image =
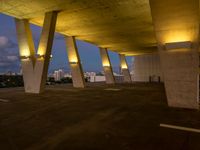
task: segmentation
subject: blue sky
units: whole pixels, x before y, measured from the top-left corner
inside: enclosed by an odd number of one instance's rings
[[[20,68],[19,54],[16,34],[15,23],[13,18],[12,17],[1,14],[0,15],[1,24],[0,29],[0,72],[6,72],[8,71],[19,72]],[[102,71],[102,68],[100,55],[98,47],[92,44],[88,43],[79,40],[75,40],[77,41],[77,45],[84,71],[93,71],[97,72]],[[65,41],[63,36],[57,33],[56,32],[54,39],[54,41],[52,51],[53,58],[52,59],[49,66],[49,72],[51,72],[57,69],[61,68],[67,71],[69,71],[69,66],[67,58],[66,48]],[[119,69],[119,58],[117,53],[110,51],[109,50],[109,54],[113,68],[113,69],[116,73]],[[41,28],[37,26],[31,25],[32,32],[36,49],[37,49],[38,43],[40,38]],[[132,57],[127,57],[127,59],[129,67],[131,67],[131,65]]]

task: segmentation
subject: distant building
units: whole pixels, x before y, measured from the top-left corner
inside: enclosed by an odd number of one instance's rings
[[[64,76],[64,71],[61,69],[54,71],[53,78],[54,76],[55,81],[60,81]]]
[[[96,73],[94,72],[85,72],[84,75],[85,77],[96,76]]]
[[[96,76],[90,76],[89,81],[90,82],[104,82],[105,80],[105,76],[96,75],[98,76],[94,75]]]
[[[64,77],[67,77],[72,78],[72,77],[71,73],[66,73],[65,72]]]
[[[92,72],[89,72],[85,73],[86,77],[89,77],[89,82],[105,82],[106,81],[104,73],[98,73]],[[114,77],[115,77],[115,81],[118,83],[124,82],[123,81],[123,76],[119,74],[115,73],[113,73]]]
[[[105,81],[105,76],[101,74],[97,74],[96,72],[85,72],[84,75],[88,80],[90,82],[101,82]]]
[[[106,81],[105,76],[103,72],[95,73],[97,72],[86,72],[85,71],[84,76],[87,80],[89,82],[104,82]],[[61,81],[62,78],[72,78],[72,77],[71,73],[66,73],[61,69],[57,70],[55,70],[53,74],[49,74],[48,77],[52,77],[56,80],[54,81]],[[115,77],[115,81],[118,83],[123,82],[123,76],[119,74],[115,73],[113,73],[114,77]]]

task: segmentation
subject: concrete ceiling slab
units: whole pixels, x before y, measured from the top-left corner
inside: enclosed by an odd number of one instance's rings
[[[114,51],[128,55],[136,55],[157,52],[156,42],[156,38],[155,38],[149,2],[149,0],[16,0],[0,0],[0,12],[18,18],[29,19],[31,23],[42,26],[45,12],[54,11],[59,11],[58,19],[56,27],[56,31],[62,34],[70,36],[74,36],[78,39],[92,43],[100,47],[107,48]],[[179,0],[174,0],[178,2],[177,6],[182,6],[181,9],[185,7],[191,2],[188,0],[184,0],[182,4]],[[167,16],[167,8],[161,3],[159,7],[162,9],[163,8]],[[175,18],[183,14],[176,13]],[[165,21],[160,23],[161,25],[169,22]],[[176,12],[176,9],[171,10]]]

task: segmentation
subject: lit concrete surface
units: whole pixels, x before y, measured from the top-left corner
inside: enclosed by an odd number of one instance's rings
[[[131,83],[131,78],[128,66],[126,59],[126,56],[123,54],[119,54],[120,64],[121,71],[124,79],[123,78],[124,81],[123,82]]]
[[[76,89],[69,85],[60,85],[48,87],[44,93],[39,95],[24,93],[22,88],[0,89],[0,98],[10,102],[0,102],[0,147],[2,150],[25,149],[47,149],[92,150],[127,150],[131,149],[142,150],[176,150],[180,149],[191,150],[200,150],[200,144],[199,142],[200,134],[196,133],[192,133],[159,127],[160,123],[170,124],[199,129],[200,125],[200,112],[183,109],[168,108],[163,85],[161,84],[124,84],[112,86],[100,84],[90,84],[86,89]]]
[[[150,53],[156,50],[156,41],[154,35],[149,2],[148,0],[117,0],[119,1],[113,0],[80,0],[76,1],[50,0],[46,1],[36,0],[8,0],[0,0],[0,12],[19,18],[26,18],[31,20],[29,21],[37,25],[42,26],[44,14],[46,12],[56,10],[60,11],[58,15],[58,19],[56,27],[56,31],[65,35],[70,36],[74,36],[78,39],[90,42],[101,47],[107,48],[128,55],[133,55],[137,54]]]
[[[150,81],[150,77],[152,77],[152,81],[158,81],[159,77],[162,82],[162,75],[160,67],[160,59],[158,54],[150,54],[148,55],[134,56],[133,67],[132,69],[134,70],[133,81],[144,82],[148,82]]]
[[[80,88],[84,88],[85,86],[85,82],[82,66],[81,67],[81,62],[77,47],[75,37],[71,37],[67,36],[66,38],[65,36],[66,41],[66,44],[68,56],[69,63],[72,75],[73,85],[75,87]]]
[[[45,13],[45,17],[44,19],[45,21],[43,26],[40,40],[39,44],[38,49],[39,50],[35,51],[33,39],[29,24],[30,23],[26,20],[16,19],[16,28],[18,38],[19,48],[21,59],[22,69],[25,88],[25,92],[34,93],[40,93],[44,91],[45,86],[47,77],[48,69],[53,41],[54,35],[57,16],[57,12],[47,12],[49,13]]]
[[[100,52],[100,54],[102,62],[103,69],[107,85],[108,84],[114,84],[115,82],[115,80],[112,67],[109,56],[108,51],[107,49],[103,48],[99,48]]]
[[[169,106],[175,107],[190,108],[199,109],[199,74],[198,70],[199,66],[199,56],[197,52],[190,51],[186,52],[170,52],[162,51],[161,49],[161,58],[164,77],[165,86],[167,98],[168,98],[168,102]]]
[[[155,32],[158,44],[159,53],[161,62],[161,67],[163,74],[167,97],[169,106],[176,107],[190,108],[199,109],[199,0],[187,1],[189,0],[171,0],[165,1],[155,0],[151,0],[150,3],[151,4],[152,16],[154,24]],[[192,43],[189,45],[187,44],[187,40]],[[164,6],[171,6],[169,7],[162,7]],[[173,11],[176,10],[176,13]]]
[[[199,0],[169,0],[165,1],[155,0],[105,0],[94,0],[74,1],[50,0],[46,1],[34,0],[17,0],[4,0],[0,2],[0,12],[7,14],[20,19],[28,19],[33,23],[42,26],[45,12],[58,11],[58,20],[56,26],[56,31],[68,36],[74,36],[78,39],[92,43],[100,47],[118,52],[119,54],[134,55],[153,53],[157,52],[157,45],[159,48],[159,53],[161,60],[161,65],[164,75],[164,79],[169,106],[193,108],[198,108],[199,94],[198,76],[199,54]],[[187,58],[179,61],[173,60],[171,62],[172,57],[168,57],[168,51],[165,56],[161,54],[166,43],[183,42],[185,41],[191,41],[193,46],[192,49],[187,49],[188,52]],[[169,69],[167,69],[165,64],[168,64],[169,60],[175,74],[168,73]],[[178,49],[180,56],[185,55],[182,49]],[[184,75],[183,81],[179,81],[182,72]],[[186,68],[192,68],[192,75],[188,75],[190,70]],[[173,89],[180,89],[183,88],[183,90],[177,91]],[[190,61],[190,56],[194,57],[192,61]],[[176,54],[174,53],[173,57],[175,58]],[[191,78],[188,82],[187,78]],[[188,71],[181,71],[184,69]],[[179,68],[177,66],[180,64]]]

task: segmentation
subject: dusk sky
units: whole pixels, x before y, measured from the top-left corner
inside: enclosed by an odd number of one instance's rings
[[[9,71],[18,72],[19,72],[20,68],[19,53],[17,40],[16,36],[16,32],[14,18],[1,14],[0,15],[1,24],[0,29],[0,71],[1,73]],[[100,55],[98,47],[89,43],[77,40],[77,45],[84,71],[93,71],[97,72],[102,71],[102,68]],[[57,69],[63,69],[67,71],[69,70],[69,66],[67,58],[66,48],[65,41],[63,36],[57,33],[56,32],[54,39],[53,47],[52,49],[52,53],[53,57],[50,63],[49,70],[51,72]],[[31,25],[32,32],[35,44],[35,48],[37,49],[38,44],[40,37],[41,29],[42,28],[34,25]],[[109,54],[114,71],[118,71],[119,67],[119,58],[117,53],[109,51]],[[127,57],[127,59],[129,67],[131,67],[131,65],[132,57]]]

